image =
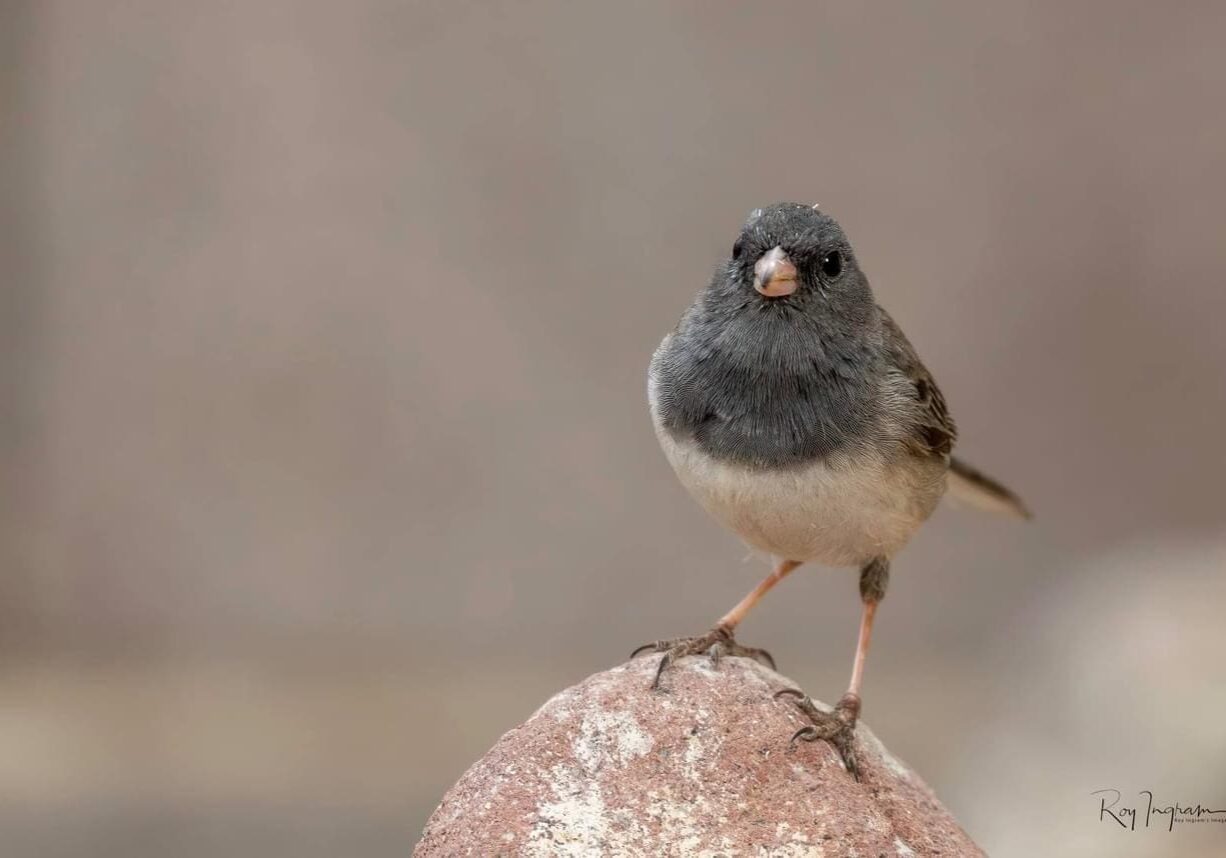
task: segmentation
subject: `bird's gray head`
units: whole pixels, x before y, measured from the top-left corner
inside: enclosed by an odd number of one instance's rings
[[[728,308],[736,305],[749,312],[762,313],[786,319],[804,316],[811,320],[826,318],[852,324],[872,317],[873,298],[866,278],[859,268],[852,249],[838,222],[813,206],[796,203],[779,203],[752,212],[733,245],[728,260],[718,269],[709,288],[708,300]]]
[[[753,212],[725,260],[653,360],[655,406],[662,425],[677,437],[692,439],[713,457],[760,466],[777,467],[809,461],[861,436],[873,424],[882,368],[883,340],[881,316],[842,229],[831,217],[805,204],[781,203]]]

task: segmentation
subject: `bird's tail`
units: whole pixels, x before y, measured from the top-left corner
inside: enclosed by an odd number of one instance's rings
[[[1005,486],[966,463],[956,458],[951,458],[947,484],[949,493],[957,500],[980,509],[1023,519],[1029,519],[1033,516],[1020,498]]]

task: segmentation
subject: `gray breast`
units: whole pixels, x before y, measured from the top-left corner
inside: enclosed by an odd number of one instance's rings
[[[658,425],[679,441],[691,442],[715,460],[766,468],[786,468],[818,461],[850,446],[868,442],[878,421],[880,387],[875,358],[868,343],[819,341],[801,327],[771,324],[771,318],[748,318],[729,323],[715,333],[688,319],[661,343],[651,362],[653,408]]]

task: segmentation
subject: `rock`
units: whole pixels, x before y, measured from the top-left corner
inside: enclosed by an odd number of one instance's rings
[[[686,658],[665,676],[663,692],[648,688],[659,659],[649,656],[597,674],[553,697],[523,724],[511,730],[449,790],[429,820],[415,857],[514,855],[541,856],[887,856],[983,854],[923,782],[860,724],[855,747],[863,781],[855,782],[827,742],[789,744],[790,735],[806,723],[791,702],[771,699],[774,691],[796,685],[752,660],[726,657],[717,668],[704,658]]]

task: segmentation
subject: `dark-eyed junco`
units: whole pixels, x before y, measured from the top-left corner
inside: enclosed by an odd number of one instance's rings
[[[863,613],[850,684],[833,713],[822,713],[800,692],[792,692],[813,723],[795,738],[831,740],[855,772],[850,739],[860,708],[860,687],[875,611],[886,590],[890,563],[948,491],[977,506],[1022,517],[1029,514],[1014,493],[950,455],[957,433],[939,388],[898,326],[877,303],[838,222],[813,206],[784,202],[751,213],[727,259],[654,354],[649,373],[649,400],[659,442],[681,482],[708,512],[752,546],[779,558],[775,570],[703,636],[658,642],[645,648],[663,653],[655,684],[675,659],[702,652],[763,656],[763,651],[740,646],[732,636],[738,624],[765,593],[803,562],[859,567]]]

